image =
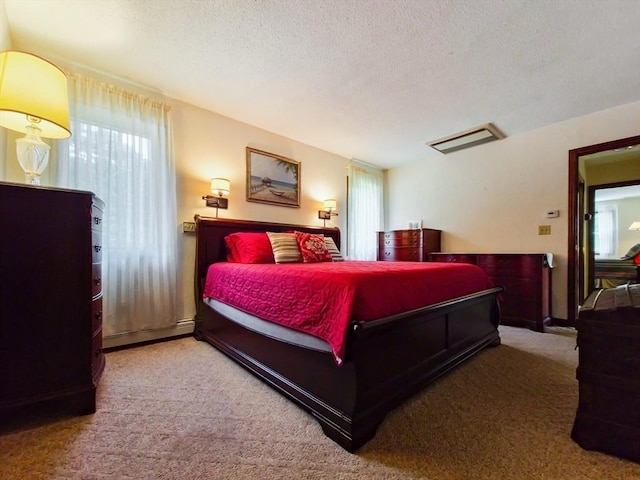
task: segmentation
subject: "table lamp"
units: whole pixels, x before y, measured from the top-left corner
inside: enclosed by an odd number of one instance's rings
[[[40,185],[40,176],[48,164],[50,146],[41,138],[63,139],[71,136],[69,114],[67,83],[65,74],[57,67],[43,58],[28,53],[16,51],[2,51],[0,55],[0,126],[26,134],[25,137],[16,140],[18,161],[25,173],[27,184]]]

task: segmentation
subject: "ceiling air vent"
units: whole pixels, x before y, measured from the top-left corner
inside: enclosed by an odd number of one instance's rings
[[[427,143],[427,145],[445,154],[457,151],[463,149],[479,145],[496,140],[501,139],[506,137],[493,124],[489,123],[472,129]]]

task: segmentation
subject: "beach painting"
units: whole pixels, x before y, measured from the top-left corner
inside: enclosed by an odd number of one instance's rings
[[[247,171],[247,201],[291,207],[300,207],[300,162],[278,155],[247,147],[246,151]]]

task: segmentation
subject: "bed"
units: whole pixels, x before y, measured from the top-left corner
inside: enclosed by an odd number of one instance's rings
[[[299,231],[331,237],[340,247],[340,231],[336,228],[304,226],[250,221],[217,219],[196,215],[196,245],[195,290],[197,310],[194,334],[198,340],[206,341],[276,390],[311,413],[317,420],[325,434],[349,452],[354,452],[373,437],[387,413],[430,383],[486,347],[500,345],[498,327],[500,313],[498,297],[503,287],[488,287],[453,299],[368,321],[352,320],[347,324],[341,357],[337,358],[336,351],[309,335],[286,337],[290,329],[276,325],[276,331],[261,329],[273,322],[264,322],[256,315],[247,315],[247,322],[237,319],[238,310],[204,296],[208,271],[213,264],[227,262],[226,236],[239,232],[282,232]]]
[[[629,283],[640,283],[640,265],[635,264],[633,259],[596,259],[594,265],[595,288],[611,288]]]

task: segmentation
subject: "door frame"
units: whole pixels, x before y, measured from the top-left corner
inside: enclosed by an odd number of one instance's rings
[[[572,326],[576,326],[578,302],[577,296],[580,290],[578,283],[580,276],[579,272],[584,270],[584,261],[579,253],[582,246],[579,240],[582,233],[583,217],[581,219],[578,211],[579,173],[579,160],[581,156],[622,148],[629,146],[640,144],[640,135],[574,149],[569,151],[568,160],[568,244],[567,267],[567,323]]]

